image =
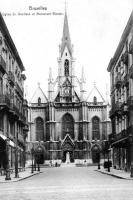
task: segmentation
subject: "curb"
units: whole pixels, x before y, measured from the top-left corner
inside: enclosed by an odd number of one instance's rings
[[[2,181],[0,181],[0,185],[2,183],[9,183],[23,181],[21,180],[27,179],[33,176],[37,175],[41,173],[42,173],[44,172],[40,172],[36,173],[34,175],[34,173],[29,175],[25,177],[20,178],[16,180]]]
[[[121,179],[129,180],[133,180],[133,178],[127,178],[117,175],[110,173],[105,172],[98,170],[94,170],[103,174],[104,174],[115,177]]]

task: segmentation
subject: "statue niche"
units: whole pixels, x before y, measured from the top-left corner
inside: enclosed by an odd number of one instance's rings
[[[65,75],[65,76],[69,76],[69,60],[66,59],[64,63]]]

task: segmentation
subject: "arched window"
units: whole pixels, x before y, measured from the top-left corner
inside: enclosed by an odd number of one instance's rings
[[[99,140],[100,138],[100,121],[98,117],[96,115],[94,118],[93,116],[92,123],[92,139],[95,140]]]
[[[94,105],[97,105],[97,97],[94,96],[93,101]]]
[[[38,106],[42,105],[41,104],[41,98],[39,96],[38,101]]]
[[[65,75],[65,76],[69,76],[69,60],[66,59],[64,63]]]
[[[65,136],[67,134],[69,134],[72,139],[74,139],[74,120],[72,116],[68,113],[64,115],[62,119],[62,128],[63,140]]]
[[[44,139],[44,122],[42,118],[40,117],[39,116],[36,120],[36,140],[39,141],[43,141]]]

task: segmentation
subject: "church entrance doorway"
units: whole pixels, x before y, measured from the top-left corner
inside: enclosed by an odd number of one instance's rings
[[[74,162],[74,155],[73,151],[69,151],[66,150],[64,151],[63,152],[62,162],[66,163],[65,162],[67,163]]]
[[[96,145],[92,147],[92,159],[93,163],[99,163],[100,161],[100,150],[98,146]]]

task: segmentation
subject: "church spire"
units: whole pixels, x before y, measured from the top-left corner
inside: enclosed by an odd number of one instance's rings
[[[70,36],[69,29],[68,21],[67,16],[66,7],[65,9],[65,13],[64,22],[63,33],[61,47],[61,55],[62,55],[65,48],[66,45],[68,49],[70,54],[72,54],[72,48]]]

